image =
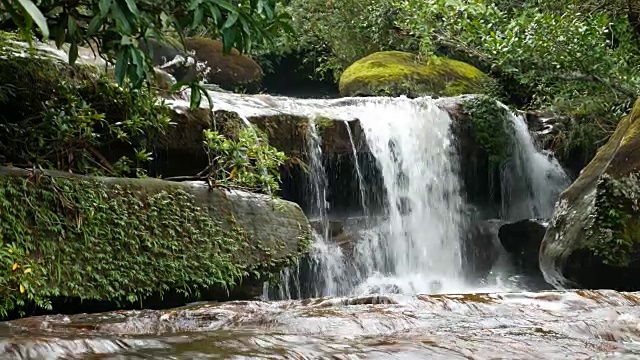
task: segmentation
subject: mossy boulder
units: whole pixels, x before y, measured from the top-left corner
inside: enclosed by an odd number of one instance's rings
[[[347,68],[342,75],[339,82],[339,88],[341,96],[394,96],[405,95],[410,97],[425,96],[453,96],[465,94],[482,92],[483,88],[489,79],[484,73],[472,65],[443,57],[434,57],[423,61],[414,54],[396,51],[386,51],[374,53],[357,61]]]
[[[262,195],[213,189],[200,182],[177,183],[154,179],[132,179],[77,176],[61,172],[35,172],[14,168],[0,168],[0,318],[7,316],[11,311],[33,309],[33,305],[60,312],[81,300],[85,311],[93,311],[91,303],[109,304],[111,309],[146,306],[160,307],[168,305],[164,302],[174,294],[171,306],[197,299],[225,299],[248,280],[262,281],[274,275],[307,252],[311,244],[311,228],[299,205]],[[245,294],[241,297],[260,295],[261,288],[258,293]]]
[[[547,281],[558,287],[611,288],[622,290],[640,290],[640,284],[640,211],[640,99],[638,99],[631,113],[620,121],[615,131],[605,145],[600,148],[591,162],[585,167],[576,181],[561,195],[556,207],[553,218],[541,245],[540,254],[540,266]]]

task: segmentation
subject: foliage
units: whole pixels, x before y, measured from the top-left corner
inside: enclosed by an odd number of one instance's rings
[[[206,211],[196,206],[193,196],[178,187],[153,191],[90,180],[54,178],[38,173],[28,178],[8,177],[0,178],[0,297],[0,317],[5,317],[11,310],[22,310],[26,304],[33,304],[46,309],[51,309],[50,299],[59,297],[116,302],[140,302],[152,295],[162,295],[170,290],[197,297],[200,292],[209,288],[226,288],[236,285],[243,278],[253,274],[259,278],[266,275],[266,271],[276,271],[292,262],[299,253],[275,261],[270,255],[282,248],[272,249],[257,263],[249,265],[246,256],[252,249],[251,237],[235,225],[228,229],[209,216]],[[299,251],[308,251],[309,241],[301,238]]]
[[[107,76],[91,68],[74,69],[50,59],[12,57],[1,61],[0,83],[12,85],[11,91],[0,97],[0,107],[4,108],[0,116],[0,149],[5,161],[23,165],[37,164],[44,167],[77,172],[117,175],[143,175],[142,166],[152,157],[149,149],[157,138],[171,125],[168,110],[148,88],[132,89],[119,87]],[[101,154],[101,149],[118,145],[125,157],[113,164]]]
[[[71,5],[62,0],[35,0],[35,6],[33,0],[1,0],[0,5],[0,15],[13,22],[25,37],[30,40],[34,22],[39,27],[43,37],[48,38],[50,34],[59,48],[66,42],[70,42],[69,61],[73,66],[78,57],[78,46],[91,45],[106,59],[115,64],[115,76],[119,85],[127,84],[138,89],[153,76],[152,63],[139,46],[151,40],[166,41],[168,35],[183,40],[184,36],[203,29],[208,36],[221,38],[226,54],[234,47],[241,51],[248,51],[255,41],[273,42],[273,36],[280,28],[287,28],[289,18],[287,14],[278,11],[278,0],[256,0],[248,1],[216,0],[167,1],[139,0],[78,0]],[[200,96],[201,88],[194,83],[192,87],[194,96]]]
[[[257,129],[245,127],[238,132],[237,140],[227,137],[213,130],[204,130],[205,144],[209,158],[208,177],[214,185],[228,186],[256,192],[261,192],[272,195],[276,194],[279,190],[280,174],[280,168],[288,158],[284,154],[268,144],[267,137]]]
[[[596,211],[594,224],[590,230],[590,234],[594,239],[590,247],[594,254],[600,257],[605,264],[616,266],[628,266],[631,261],[631,257],[640,243],[639,233],[640,229],[640,222],[638,218],[640,211],[640,176],[636,173],[620,179],[615,179],[605,173],[598,181],[596,193]]]
[[[280,35],[276,52],[285,53],[298,51],[304,53],[303,61],[313,63],[319,78],[328,76],[338,80],[343,70],[352,63],[362,57],[378,51],[392,50],[417,51],[417,43],[401,32],[394,24],[398,15],[397,8],[392,0],[344,0],[340,1],[328,0],[292,0],[287,8],[293,19],[292,24],[297,33],[295,38]],[[256,56],[273,52],[273,49],[257,49]]]
[[[473,136],[480,146],[486,153],[488,157],[489,166],[492,170],[500,168],[510,155],[513,135],[509,133],[510,125],[508,121],[508,110],[500,105],[496,100],[486,96],[478,96],[464,101],[463,106],[467,114]]]
[[[628,110],[629,100],[640,92],[640,54],[637,37],[626,17],[619,17],[619,13],[592,8],[590,12],[580,12],[586,8],[568,2],[534,1],[502,1],[496,2],[485,0],[410,0],[399,3],[404,13],[404,20],[401,25],[420,39],[423,53],[429,55],[444,47],[451,53],[471,61],[496,77],[516,83],[518,88],[528,95],[532,107],[550,107],[562,114],[580,117],[579,125],[592,128],[580,132],[597,134],[588,142],[605,138],[618,120],[620,114]],[[576,145],[558,143],[559,147],[571,148]]]

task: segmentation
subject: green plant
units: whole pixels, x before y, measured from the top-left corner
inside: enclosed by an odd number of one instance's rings
[[[559,154],[572,153],[579,147],[586,147],[578,151],[592,155],[601,141],[609,135],[622,114],[629,110],[629,104],[640,92],[640,36],[636,29],[640,29],[627,14],[633,14],[631,2],[627,2],[628,6],[619,1],[604,3],[578,1],[558,2],[542,0],[503,1],[473,0],[410,0],[397,2],[403,11],[399,25],[420,39],[422,53],[426,56],[443,52],[474,64],[501,82],[508,97],[520,101],[521,106],[550,109],[561,115],[577,119],[574,136],[557,139],[555,151]],[[586,139],[578,134],[591,134]]]
[[[311,0],[292,0],[287,9],[292,15],[292,25],[296,32],[295,37],[291,37],[289,32],[278,37],[276,48],[257,48],[254,54],[260,56],[266,53],[299,53],[302,57],[302,62],[312,64],[318,78],[330,77],[337,80],[344,69],[356,60],[377,51],[390,50],[417,50],[417,42],[394,25],[399,13],[392,0],[345,0],[341,1]]]
[[[508,110],[500,105],[496,100],[486,96],[477,96],[463,102],[463,106],[467,114],[472,134],[480,146],[486,153],[488,157],[489,166],[491,170],[500,169],[505,161],[509,158],[512,145],[512,135],[509,131],[511,124],[508,120]]]
[[[115,64],[115,77],[118,84],[138,88],[153,80],[152,62],[138,46],[151,40],[167,41],[167,37],[178,38],[182,44],[185,36],[191,33],[204,31],[208,36],[221,38],[226,54],[234,47],[241,51],[248,51],[256,41],[273,42],[273,34],[288,26],[289,15],[278,11],[278,0],[235,1],[227,0],[196,0],[186,1],[172,0],[159,2],[151,0],[80,0],[70,4],[62,0],[1,0],[0,5],[0,18],[6,27],[13,24],[30,43],[35,23],[45,39],[51,37],[59,48],[66,42],[70,43],[69,62],[73,65],[78,57],[78,46],[91,45],[108,61]],[[193,102],[199,104],[202,90],[196,81],[191,84]]]
[[[640,243],[640,222],[638,218],[640,211],[640,174],[631,174],[617,180],[607,174],[603,174],[598,181],[596,191],[595,216],[593,224],[589,229],[589,234],[593,241],[588,245],[591,251],[602,259],[603,263],[613,266],[626,266],[632,261],[632,256]]]
[[[3,109],[0,119],[0,151],[4,156],[4,161],[22,165],[37,164],[44,167],[83,173],[118,175],[142,174],[144,165],[151,158],[149,150],[170,125],[169,109],[147,88],[135,89],[119,87],[107,76],[91,68],[81,68],[75,69],[50,59],[32,59],[16,57],[3,60],[0,82],[11,85],[11,91],[0,97],[0,105]],[[129,167],[112,164],[112,160],[102,154],[103,149],[117,146],[131,162]]]
[[[209,158],[208,177],[214,186],[227,186],[257,192],[261,192],[272,195],[276,194],[279,189],[280,175],[280,168],[288,158],[283,153],[268,144],[267,137],[257,129],[247,127],[240,130],[236,140],[225,136],[213,130],[204,130],[205,145]]]
[[[302,231],[298,249],[286,257],[275,257],[282,245],[271,248],[256,242],[231,219],[226,224],[216,221],[203,209],[197,206],[193,197],[178,186],[155,189],[142,185],[117,185],[106,182],[73,178],[52,177],[36,171],[28,177],[0,177],[0,299],[0,319],[8,313],[34,305],[50,310],[53,298],[73,298],[114,302],[118,304],[125,302],[138,303],[151,296],[173,291],[195,297],[208,288],[228,289],[250,275],[260,279],[288,265],[304,252],[308,251],[310,231]],[[253,258],[256,246],[263,249],[261,259]]]

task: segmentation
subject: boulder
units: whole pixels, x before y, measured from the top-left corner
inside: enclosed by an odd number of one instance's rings
[[[487,276],[500,256],[497,239],[498,237],[498,230],[504,222],[496,219],[476,221],[472,224],[466,232],[463,242],[462,251],[462,262],[465,275],[470,279],[478,279]]]
[[[185,58],[188,52],[194,54],[198,62],[205,62],[210,69],[206,74],[205,81],[210,84],[218,84],[222,89],[231,90],[245,90],[251,92],[255,92],[259,89],[263,74],[261,67],[253,60],[247,56],[240,54],[238,50],[234,49],[227,55],[223,55],[223,46],[221,41],[206,38],[196,37],[185,39],[186,53],[178,41],[169,41],[162,43],[151,40],[139,45],[142,51],[152,58],[153,64],[174,76],[177,81],[189,82],[196,79],[199,71],[194,63],[187,63],[173,60],[177,57]]]
[[[638,99],[631,113],[621,120],[606,144],[599,149],[595,157],[583,170],[575,182],[560,196],[550,226],[543,239],[540,251],[540,265],[546,280],[556,287],[609,288],[620,290],[640,290],[640,220],[640,209],[638,205],[640,201],[640,178],[637,174],[640,170],[640,99]]]
[[[310,249],[312,240],[309,221],[297,204],[257,194],[211,189],[203,182],[172,182],[156,179],[136,179],[80,176],[58,171],[36,172],[15,168],[0,167],[0,195],[4,204],[12,209],[0,212],[0,229],[2,251],[16,258],[15,262],[30,268],[29,277],[15,277],[10,267],[0,272],[4,285],[0,293],[8,301],[0,306],[1,311],[11,311],[20,301],[15,282],[27,283],[24,299],[52,299],[54,312],[92,311],[141,306],[162,307],[179,305],[188,300],[225,300],[231,298],[250,298],[261,295],[261,281],[293,263]],[[91,302],[101,304],[99,308],[91,308]]]
[[[516,267],[519,271],[529,275],[540,275],[538,256],[540,245],[547,229],[548,223],[544,221],[531,219],[527,219],[502,225],[499,230],[498,235],[503,248],[511,255]]]
[[[357,61],[347,68],[342,75],[339,82],[339,88],[341,96],[394,96],[405,95],[411,97],[426,96],[453,96],[465,94],[482,92],[483,86],[489,78],[485,74],[475,67],[466,63],[442,57],[434,57],[422,62],[415,54],[396,51],[387,51],[374,53]]]
[[[210,69],[205,79],[208,83],[220,85],[223,89],[232,90],[236,90],[243,89],[249,92],[258,92],[263,75],[262,69],[255,61],[248,57],[239,53],[237,49],[232,49],[231,54],[223,55],[223,46],[221,41],[204,38],[186,38],[185,45],[188,50],[195,52],[195,57],[200,61],[205,62]]]

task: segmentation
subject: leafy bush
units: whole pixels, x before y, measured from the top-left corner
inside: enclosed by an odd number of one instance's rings
[[[40,30],[43,38],[53,38],[59,49],[65,42],[70,43],[69,62],[73,65],[78,57],[78,46],[91,45],[108,61],[115,64],[115,76],[118,84],[138,88],[153,79],[152,62],[139,45],[144,44],[148,47],[150,39],[165,42],[170,37],[182,40],[187,35],[199,32],[222,40],[224,52],[229,53],[233,47],[241,51],[248,51],[256,41],[272,42],[274,34],[282,28],[288,29],[289,15],[278,11],[278,0],[237,1],[229,0],[194,0],[190,1],[172,0],[159,2],[152,0],[80,0],[71,6],[62,0],[2,0],[0,4],[0,24],[5,29],[13,26],[21,31],[24,38],[31,41],[34,22]],[[191,83],[192,96],[201,96],[202,89],[195,81]]]
[[[417,43],[394,25],[399,13],[393,0],[345,0],[341,1],[325,0],[292,0],[287,9],[292,17],[292,25],[296,32],[296,36],[292,37],[287,33],[282,33],[277,42],[277,48],[258,49],[253,53],[258,56],[268,53],[277,52],[281,53],[298,52],[304,54],[302,61],[312,63],[316,69],[318,78],[331,77],[337,81],[345,68],[355,61],[365,56],[378,51],[393,50],[412,51],[417,50]]]
[[[411,0],[400,3],[404,15],[401,25],[421,40],[422,52],[428,55],[442,47],[459,57],[468,59],[497,78],[518,83],[516,87],[529,96],[528,105],[532,107],[548,107],[564,115],[581,118],[578,126],[590,128],[579,131],[595,135],[589,139],[589,152],[595,152],[596,142],[605,138],[623,113],[629,110],[630,101],[640,92],[640,54],[638,38],[627,17],[618,12],[593,8],[587,12],[582,12],[587,5],[577,5],[547,1],[504,1],[496,2],[485,0]],[[576,146],[584,146],[584,141],[576,144],[557,141],[558,150],[568,152]]]
[[[261,192],[272,195],[276,194],[280,187],[280,168],[288,158],[284,154],[268,144],[266,136],[254,128],[244,128],[239,131],[237,141],[212,130],[204,130],[205,144],[209,156],[208,179],[216,186],[226,186],[256,192]]]
[[[148,88],[132,89],[119,87],[106,75],[101,75],[96,69],[88,68],[74,69],[53,60],[13,57],[0,61],[0,83],[11,85],[11,91],[7,91],[0,99],[0,106],[3,110],[0,117],[0,160],[18,165],[37,165],[49,168],[84,173],[118,175],[142,175],[141,170],[146,161],[150,160],[149,148],[154,144],[154,140],[170,126],[169,111]],[[119,147],[126,157],[115,163],[102,154],[102,150],[111,146]]]

